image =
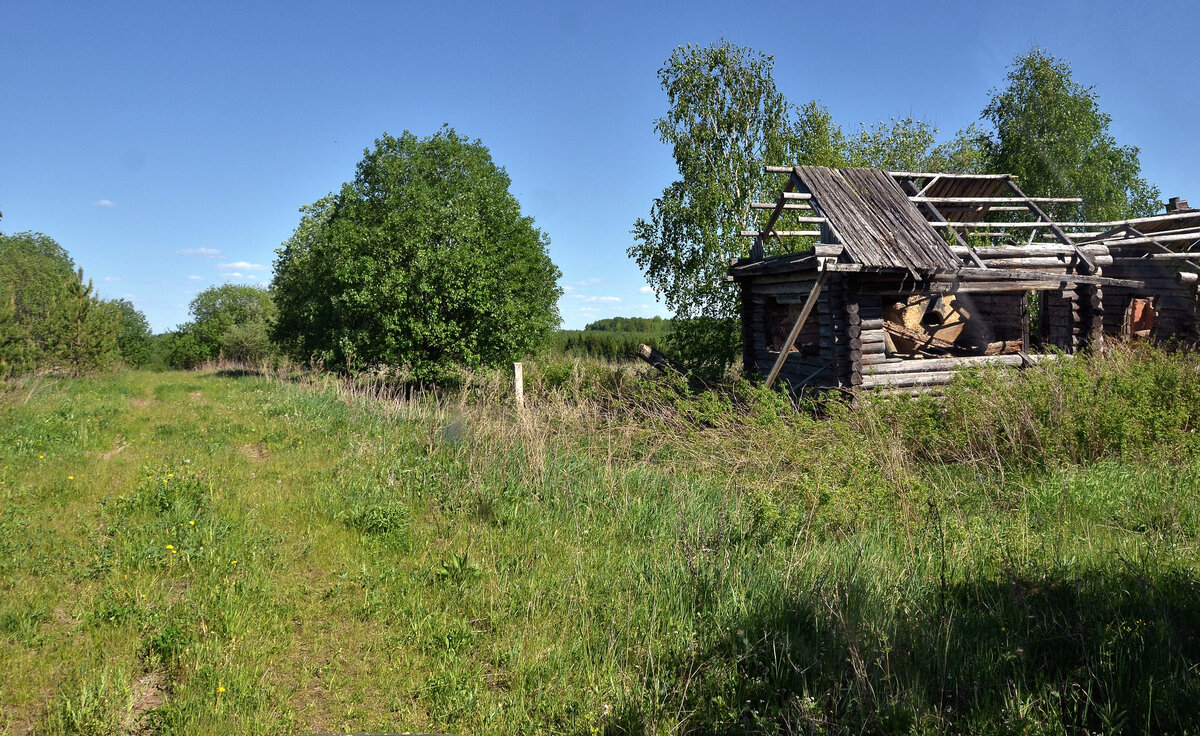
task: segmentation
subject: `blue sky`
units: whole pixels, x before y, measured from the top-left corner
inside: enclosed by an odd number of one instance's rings
[[[513,179],[513,192],[551,240],[551,255],[562,271],[564,327],[575,328],[602,316],[663,314],[626,252],[631,225],[676,174],[668,151],[651,128],[666,104],[655,73],[676,46],[727,39],[775,55],[777,85],[794,103],[819,98],[845,128],[909,114],[935,123],[946,135],[976,120],[1013,57],[1037,43],[1071,62],[1077,81],[1095,87],[1118,142],[1140,146],[1144,174],[1164,192],[1200,200],[1200,146],[1194,133],[1200,114],[1200,54],[1193,43],[1200,10],[1188,3],[1145,5],[1122,2],[1010,2],[979,8],[967,3],[507,3],[5,2],[0,3],[0,231],[43,231],[66,247],[105,297],[128,297],[160,332],[187,320],[187,304],[199,289],[229,281],[267,284],[275,251],[299,221],[298,209],[348,181],[363,151],[381,132],[430,135],[444,123],[484,142]]]

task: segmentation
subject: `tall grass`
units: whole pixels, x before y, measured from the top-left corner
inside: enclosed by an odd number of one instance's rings
[[[1195,356],[1138,349],[1029,369],[966,375],[939,398],[791,399],[743,383],[697,394],[638,368],[562,360],[527,367],[526,409],[513,406],[508,375],[472,375],[442,394],[402,389],[382,379],[347,380],[297,372],[128,373],[109,378],[10,384],[0,408],[0,726],[15,732],[293,733],[311,731],[420,730],[465,733],[1185,733],[1200,721],[1196,532],[1200,514]]]

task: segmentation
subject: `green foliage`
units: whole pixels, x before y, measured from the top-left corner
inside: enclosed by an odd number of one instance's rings
[[[652,333],[665,333],[671,330],[671,321],[660,316],[655,316],[650,318],[636,317],[616,317],[598,320],[584,326],[584,331],[623,332]]]
[[[982,133],[974,125],[960,131],[950,141],[938,143],[938,129],[926,121],[907,116],[863,127],[846,141],[845,165],[899,171],[981,173],[984,167]]]
[[[700,370],[719,371],[736,358],[741,336],[732,317],[737,313],[737,293],[722,284],[728,260],[748,253],[751,243],[738,235],[750,216],[750,203],[770,196],[777,187],[775,177],[763,173],[763,162],[793,161],[806,154],[811,158],[827,155],[834,149],[822,135],[834,135],[827,115],[816,104],[805,109],[807,125],[798,126],[794,108],[776,88],[771,72],[773,58],[725,41],[705,47],[685,46],[677,48],[658,73],[669,104],[668,113],[655,124],[661,140],[671,146],[679,176],[654,202],[648,219],[637,219],[632,230],[635,242],[627,251],[674,315],[688,324],[677,325],[672,341],[679,358]],[[802,142],[811,150],[799,149]]]
[[[656,348],[662,348],[667,333],[659,331],[643,332],[592,330],[561,330],[556,332],[550,346],[555,353],[572,357],[582,357],[595,358],[610,361],[636,361],[638,345],[646,344]]]
[[[995,91],[982,116],[992,127],[985,149],[990,170],[1015,174],[1023,191],[1030,196],[1083,196],[1083,218],[1089,220],[1110,220],[1155,214],[1160,208],[1160,191],[1142,179],[1137,147],[1118,145],[1109,131],[1112,116],[1100,110],[1094,88],[1083,86],[1073,79],[1069,62],[1052,56],[1038,46],[1016,58],[1009,70],[1007,87]]]
[[[289,355],[304,362],[316,357],[328,366],[351,370],[382,364],[407,367],[416,377],[437,380],[458,366],[496,365],[517,359],[542,345],[558,322],[559,272],[547,255],[548,239],[521,210],[509,189],[511,180],[479,141],[471,141],[446,128],[423,140],[407,132],[398,138],[384,134],[359,163],[355,178],[335,194],[306,207],[299,227],[278,253],[273,286],[280,312],[274,335]]]
[[[45,235],[29,232],[0,236],[0,373],[18,374],[33,371],[63,372],[78,375],[111,367],[118,358],[117,339],[119,328],[117,315],[94,296],[91,282],[84,283],[82,269],[76,272],[72,259],[62,247]]]
[[[166,334],[159,338],[159,353],[164,359],[165,365],[174,368],[192,368],[212,359],[214,355],[208,346],[202,343],[196,334],[187,329],[186,325],[179,332]]]
[[[595,358],[612,362],[637,360],[637,348],[642,344],[661,349],[673,328],[673,321],[657,316],[651,318],[631,317],[617,317],[599,320],[585,325],[584,330],[560,330],[556,332],[550,346],[555,354],[579,358]]]
[[[268,335],[277,312],[271,292],[264,288],[244,285],[228,284],[208,288],[197,295],[190,304],[192,321],[180,327],[169,351],[171,366],[188,368],[219,357],[241,362],[254,362],[268,357],[275,351]]]
[[[117,336],[117,347],[123,361],[132,367],[141,367],[150,362],[153,338],[146,317],[131,303],[123,298],[104,303],[107,307],[116,313],[120,331]]]

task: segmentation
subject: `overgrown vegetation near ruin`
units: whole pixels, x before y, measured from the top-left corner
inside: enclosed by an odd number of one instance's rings
[[[623,368],[580,362],[527,366],[527,411],[514,411],[503,375],[481,374],[450,396],[395,400],[384,386],[294,375],[287,380],[241,372],[129,373],[69,381],[29,379],[5,385],[0,412],[0,729],[15,733],[286,733],[353,730],[471,733],[1185,733],[1200,719],[1200,588],[1195,541],[1200,518],[1200,358],[1141,347],[1027,370],[965,374],[939,399],[870,399],[853,411],[837,400],[796,410],[784,396],[745,386],[700,393]]]

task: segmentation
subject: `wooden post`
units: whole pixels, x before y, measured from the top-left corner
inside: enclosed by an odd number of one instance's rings
[[[768,390],[773,385],[805,323],[816,304],[821,291],[829,273],[824,262],[822,268],[812,288],[796,322],[784,343],[780,348],[780,352],[766,380],[765,385]]]
[[[514,363],[514,381],[516,402],[519,409],[524,409],[525,404],[524,399],[523,374],[523,365],[519,362]]]

